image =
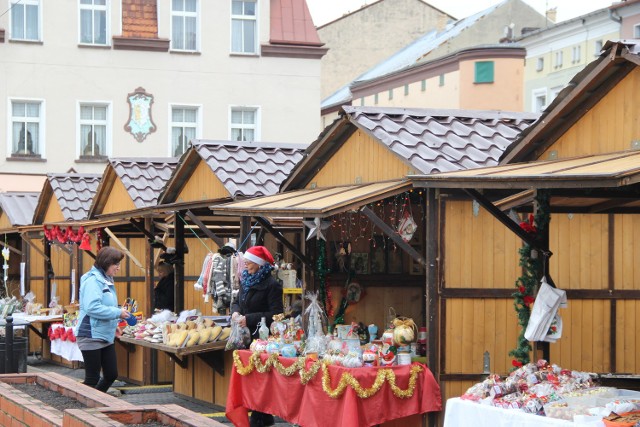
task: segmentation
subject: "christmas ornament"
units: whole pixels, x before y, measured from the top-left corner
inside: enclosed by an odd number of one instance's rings
[[[326,237],[322,232],[327,229],[331,226],[331,221],[322,221],[320,217],[316,217],[313,221],[303,221],[305,226],[310,229],[306,239],[307,241],[314,237],[326,241]]]

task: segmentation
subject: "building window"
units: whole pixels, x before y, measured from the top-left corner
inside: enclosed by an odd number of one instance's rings
[[[409,84],[405,84],[404,87],[404,95],[407,96],[409,95]]]
[[[171,49],[185,51],[197,51],[198,25],[198,0],[172,0],[171,19],[171,32],[172,36],[171,45]]]
[[[80,140],[80,159],[103,159],[107,157],[107,144],[109,132],[109,122],[108,118],[109,106],[104,104],[80,104],[79,130]]]
[[[374,104],[377,105],[379,101],[379,97],[377,92],[375,95],[374,93]]]
[[[555,68],[561,68],[563,64],[563,52],[561,51],[557,51],[555,54]]]
[[[581,46],[574,46],[572,49],[572,63],[579,63],[581,59]]]
[[[393,89],[389,89],[388,92],[388,99],[391,100],[393,99]]]
[[[231,49],[232,53],[253,54],[257,54],[257,24],[256,1],[248,0],[232,0],[232,32]]]
[[[551,88],[550,91],[550,102],[553,102],[560,92],[562,91],[563,87],[564,86],[556,86],[558,87]]]
[[[360,106],[364,106],[365,104],[365,102],[364,97],[361,97],[360,100]]]
[[[640,24],[636,24],[638,25],[634,25],[633,34],[635,39],[640,38]]]
[[[542,57],[538,57],[536,63],[536,71],[542,71],[544,67],[544,58]]]
[[[11,39],[17,40],[40,41],[40,0],[10,0],[10,17]]]
[[[259,139],[258,130],[258,108],[241,108],[233,107],[231,110],[230,139],[234,141],[255,141]]]
[[[171,114],[171,152],[174,157],[179,157],[187,150],[189,142],[196,138],[198,123],[198,107],[172,107]]]
[[[426,91],[426,79],[423,79],[421,82],[421,91]]]
[[[43,105],[42,101],[11,101],[11,157],[40,157],[42,153],[42,136],[41,138]]]
[[[80,0],[80,43],[84,44],[101,45],[107,45],[108,38],[107,33],[109,26],[107,21],[109,15],[107,12],[107,0]]]
[[[533,92],[533,98],[532,111],[536,113],[540,113],[546,108],[547,104],[547,98],[546,89],[538,89]]]
[[[595,49],[594,56],[599,56],[602,50],[603,46],[603,41],[601,40],[600,40],[595,41],[594,51]]]
[[[474,83],[494,83],[494,61],[476,61],[475,64],[475,78]]]
[[[439,77],[439,86],[444,86],[445,82],[445,75],[443,74],[442,73]]]

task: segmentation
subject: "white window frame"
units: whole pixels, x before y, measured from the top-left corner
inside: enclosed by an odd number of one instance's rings
[[[111,4],[111,0],[105,0],[105,5],[87,4],[82,4],[82,0],[78,0],[78,44],[85,46],[111,46],[111,12],[110,8]],[[105,43],[97,43],[93,38],[95,34],[95,27],[94,14],[97,10],[105,14]],[[91,42],[82,41],[82,10],[90,10],[92,14],[92,40]]]
[[[599,56],[603,47],[603,41],[601,40],[596,40],[594,43],[594,56]]]
[[[575,64],[580,62],[581,60],[581,46],[579,45],[572,47],[572,64]]]
[[[635,24],[633,28],[633,38],[635,39],[640,38],[640,24]]]
[[[10,0],[8,6],[10,10],[8,14],[9,24],[8,26],[9,30],[9,39],[30,42],[42,42],[42,5],[41,0]],[[15,35],[13,30],[12,13],[11,9],[13,9],[14,5],[21,6],[26,10],[26,6],[37,6],[38,11],[37,14],[37,38],[27,38],[26,12],[25,15],[25,23],[24,21],[25,37],[19,38]]]
[[[14,119],[13,114],[13,103],[36,103],[40,104],[39,116],[37,120],[31,119],[27,120],[25,117],[25,122],[29,122],[38,123],[38,142],[39,150],[35,159],[45,159],[46,145],[45,143],[46,127],[45,119],[46,115],[46,105],[44,99],[24,98],[7,98],[7,120],[6,141],[8,141],[6,150],[7,152],[7,157],[12,157],[13,141],[13,123]],[[14,158],[21,158],[21,156],[14,156]],[[24,158],[30,158],[25,156]]]
[[[238,128],[243,129],[254,129],[254,137],[253,141],[261,141],[261,108],[258,106],[250,106],[234,105],[229,107],[228,128],[228,139],[231,141],[235,141],[232,137],[232,129]],[[242,124],[239,126],[234,126],[234,123],[232,123],[232,113],[235,111],[255,111],[255,124],[252,126]]]
[[[536,60],[536,71],[541,72],[539,71],[543,71],[544,67],[544,57],[538,57]]]
[[[233,15],[233,0],[230,0],[231,2],[230,47],[231,54],[236,55],[248,55],[250,56],[259,55],[259,22],[258,17],[260,13],[258,0],[237,0],[246,3],[255,3],[255,15]],[[250,52],[240,51],[234,51],[233,44],[234,37],[233,26],[234,20],[247,21],[254,21],[254,51]],[[244,31],[242,35],[244,41]],[[242,44],[244,47],[244,42]]]
[[[169,0],[170,4],[169,5],[170,17],[169,22],[171,39],[170,48],[171,51],[182,52],[200,52],[201,40],[201,4],[200,0],[196,0],[196,12],[184,11],[173,11],[173,4],[171,0]],[[174,45],[174,39],[173,17],[175,16],[186,18],[195,17],[196,26],[195,33],[195,45],[193,49],[185,48],[179,48]],[[186,36],[185,38],[185,46],[186,44]]]
[[[76,158],[82,160],[107,158],[112,156],[113,147],[112,130],[112,102],[108,101],[78,101],[76,107],[76,121],[77,125],[76,132]],[[105,139],[105,152],[99,156],[89,157],[81,157],[83,154],[83,148],[84,136],[82,130],[82,125],[90,124],[93,125],[101,125],[103,121],[91,120],[82,120],[81,115],[81,106],[106,107],[106,116],[103,124],[106,126]]]
[[[532,112],[537,113],[544,111],[548,104],[548,99],[547,88],[540,88],[532,90],[531,109]],[[544,96],[544,106],[543,104],[538,111],[537,107],[537,100]]]
[[[177,125],[183,127],[191,127],[195,128],[195,138],[197,139],[202,137],[202,111],[203,109],[202,104],[186,104],[179,103],[175,104],[169,104],[168,107],[169,128],[168,137],[168,157],[174,157],[173,139],[172,135],[173,127]],[[173,109],[189,109],[196,110],[196,119],[195,126],[189,126],[190,122],[173,122]]]
[[[561,68],[563,65],[563,51],[561,50],[555,52],[555,63],[554,68]]]

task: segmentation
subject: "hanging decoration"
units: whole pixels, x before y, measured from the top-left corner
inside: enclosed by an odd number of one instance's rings
[[[338,384],[335,388],[331,387],[332,380],[329,371],[329,366],[322,361],[318,360],[312,363],[309,369],[305,369],[306,361],[304,357],[299,358],[287,368],[280,362],[276,353],[270,354],[263,364],[260,353],[256,352],[251,355],[246,366],[242,363],[237,350],[233,353],[234,366],[239,375],[246,376],[253,372],[266,373],[274,369],[283,376],[291,376],[297,373],[300,377],[302,385],[306,385],[322,369],[322,389],[330,397],[335,399],[343,395],[348,386],[353,389],[359,398],[367,399],[378,393],[384,384],[388,383],[393,394],[398,398],[409,398],[413,396],[417,384],[418,376],[424,370],[421,365],[416,364],[411,367],[408,387],[404,390],[397,385],[395,372],[391,369],[378,369],[375,380],[371,386],[367,388],[363,387],[349,372],[343,371]]]
[[[411,201],[408,193],[405,197],[397,228],[398,233],[406,243],[410,241],[417,230],[418,226],[413,217],[411,206]]]
[[[7,238],[5,233],[5,245],[1,252],[3,260],[3,284],[5,291],[5,296],[7,297],[9,296],[8,281],[8,273],[9,265],[8,263],[10,254],[10,250],[7,246]]]
[[[326,241],[326,237],[324,234],[324,230],[328,229],[331,225],[331,221],[322,221],[320,217],[316,217],[313,221],[303,221],[305,226],[310,229],[306,239],[307,241],[314,237],[318,240],[322,240]]]
[[[534,294],[542,274],[542,259],[538,255],[537,250],[526,243],[519,249],[520,259],[519,265],[522,269],[522,275],[516,280],[515,284],[517,291],[513,293],[515,310],[518,318],[518,323],[521,329],[519,335],[516,348],[510,351],[509,355],[514,357],[512,364],[515,369],[530,362],[530,353],[532,349],[530,343],[524,336],[531,313],[531,306],[535,300]],[[536,196],[537,209],[535,216],[530,213],[526,220],[520,222],[520,227],[532,236],[537,243],[547,230],[550,219],[549,195],[544,192],[538,192]]]
[[[62,244],[66,244],[73,243],[77,244],[81,242],[85,233],[84,227],[80,226],[76,233],[71,226],[67,226],[63,231],[57,224],[49,228],[44,224],[43,229],[45,238],[48,242],[52,242],[56,241]]]

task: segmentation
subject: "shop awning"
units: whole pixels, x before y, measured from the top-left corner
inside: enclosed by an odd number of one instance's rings
[[[374,183],[297,190],[220,205],[211,206],[212,211],[216,214],[248,216],[273,217],[327,217],[342,212],[359,208],[369,203],[407,191],[411,186],[410,182],[402,180],[400,181],[389,181]]]
[[[640,182],[640,151],[635,150],[585,156],[565,159],[515,164],[428,175],[415,175],[410,177],[415,187],[442,188],[506,189],[590,189],[624,187]]]

